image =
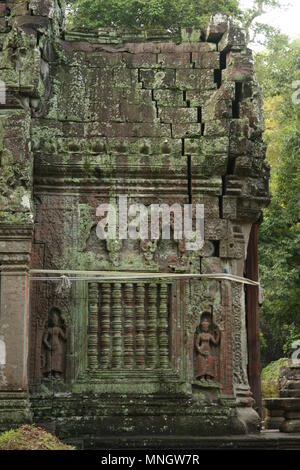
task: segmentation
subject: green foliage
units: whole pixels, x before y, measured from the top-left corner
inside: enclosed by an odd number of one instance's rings
[[[291,82],[299,77],[300,58],[299,53],[300,44],[299,43],[300,39],[290,42],[287,36],[277,32],[268,39],[265,50],[255,56],[255,65],[257,76],[264,92],[264,97],[265,99],[276,96],[284,96],[290,103],[291,91]],[[285,106],[285,112],[288,110]]]
[[[273,198],[269,208],[265,211],[263,223],[260,230],[260,242],[259,246],[261,279],[264,289],[264,299],[261,311],[261,321],[263,334],[265,342],[262,351],[263,362],[267,363],[290,352],[290,345],[300,335],[300,201],[299,197],[300,189],[300,106],[292,103],[292,81],[300,79],[300,41],[295,41],[291,44],[286,36],[278,35],[269,41],[268,48],[256,57],[256,68],[258,77],[263,87],[265,99],[266,125],[266,141],[268,145],[267,158],[271,165],[271,187]]]
[[[16,430],[11,430],[1,434],[0,437],[0,450],[75,450],[73,447],[66,445],[61,442],[54,436],[48,433],[42,429],[34,426],[25,425]]]
[[[290,356],[291,356],[294,351],[296,350],[292,347],[295,342],[300,340],[300,333],[299,328],[297,328],[293,322],[292,324],[288,326],[288,332],[287,339],[284,345],[283,349],[284,353]]]
[[[182,27],[187,27],[205,28],[212,14],[219,13],[230,15],[242,25],[246,32],[247,42],[260,42],[264,43],[266,38],[271,38],[278,30],[257,20],[266,12],[276,8],[282,8],[285,2],[281,0],[254,0],[251,7],[242,11],[239,5],[239,0],[69,0],[68,5],[69,12],[67,24],[69,29],[83,29],[92,30],[102,27],[112,27],[134,29],[167,29],[176,33]]]
[[[288,359],[284,358],[280,358],[279,360],[272,362],[262,370],[261,376],[262,390],[262,394],[263,398],[277,398],[279,395],[279,386],[278,381],[280,376],[280,372],[282,368],[288,366]]]
[[[172,31],[176,31],[181,27],[188,26],[200,27],[205,25],[211,15],[218,12],[222,12],[237,17],[240,15],[238,0],[126,0],[74,0],[68,2],[72,12],[68,19],[69,27],[77,29],[85,28],[88,29],[95,29],[99,27],[114,27],[140,29],[138,28],[153,29],[168,29]]]

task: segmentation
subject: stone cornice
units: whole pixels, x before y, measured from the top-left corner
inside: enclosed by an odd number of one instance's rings
[[[28,225],[10,224],[0,223],[0,240],[15,241],[22,239],[20,240],[32,240],[33,230],[34,229],[33,224]]]

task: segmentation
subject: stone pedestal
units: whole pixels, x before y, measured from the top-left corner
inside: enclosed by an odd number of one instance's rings
[[[272,400],[270,399],[264,401],[268,403],[266,411],[266,417],[264,423],[266,429],[271,430],[275,430],[280,428],[285,419],[284,418],[284,410],[282,409],[282,405],[281,400],[275,399]]]
[[[282,401],[282,406],[284,410],[284,417],[285,419],[280,428],[281,432],[300,432],[300,364],[290,366],[284,386],[280,394]]]
[[[287,371],[287,372],[280,395],[281,398],[294,399],[300,399],[300,364],[292,364]]]
[[[266,425],[267,429],[275,429],[275,425],[281,432],[290,433],[295,433],[300,432],[300,364],[295,365],[292,365],[288,368],[282,390],[280,392],[280,398],[270,399],[265,400],[265,406],[267,409],[267,414]]]
[[[236,398],[237,402],[236,417],[238,423],[241,429],[241,433],[259,433],[261,426],[261,422],[260,418],[258,414],[253,407],[255,402],[253,398],[252,392],[250,391],[249,386],[240,384],[240,385],[236,387]]]
[[[281,432],[293,433],[300,432],[300,399],[294,398],[281,399],[283,400],[282,406],[284,410],[284,420],[280,427]]]
[[[0,225],[0,232],[1,291],[0,340],[0,429],[7,429],[11,426],[31,421],[31,417],[27,392],[27,372],[29,308],[28,299],[28,270],[32,231],[32,226],[9,226]]]

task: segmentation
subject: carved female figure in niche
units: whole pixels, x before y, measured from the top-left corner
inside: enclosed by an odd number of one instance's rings
[[[216,378],[216,361],[213,355],[212,350],[212,345],[218,346],[220,339],[220,333],[218,328],[213,322],[213,334],[211,331],[211,322],[207,316],[204,316],[200,323],[200,329],[199,333],[196,338],[195,345],[196,350],[198,354],[196,360],[196,379],[202,382],[214,382]]]
[[[61,325],[61,313],[59,309],[55,307],[51,309],[49,316],[48,327],[44,335],[43,340],[43,344],[45,348],[46,352],[44,374],[47,378],[52,377],[57,379],[62,377],[64,370],[64,344],[66,341],[66,336]]]

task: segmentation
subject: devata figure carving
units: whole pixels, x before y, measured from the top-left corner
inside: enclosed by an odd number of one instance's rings
[[[45,332],[43,339],[43,345],[45,349],[45,365],[43,371],[44,376],[48,378],[52,377],[56,379],[62,378],[64,371],[64,365],[65,347],[66,337],[65,333],[63,329],[63,322],[61,316],[61,311],[55,307],[51,309],[49,316],[48,327]]]
[[[216,324],[212,321],[210,315],[206,314],[203,314],[200,322],[199,329],[199,333],[196,338],[195,347],[197,352],[196,363],[196,379],[202,382],[214,382],[217,376],[216,367],[216,360],[213,354],[212,346],[218,346],[220,342],[220,333],[219,329]]]

